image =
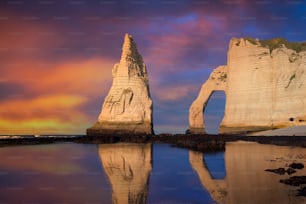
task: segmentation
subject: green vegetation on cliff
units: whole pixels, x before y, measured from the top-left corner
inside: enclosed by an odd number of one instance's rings
[[[261,46],[270,48],[269,49],[271,53],[274,49],[281,47],[283,45],[284,45],[289,49],[295,50],[297,52],[306,51],[306,42],[290,42],[288,41],[284,38],[276,38],[264,40],[259,40],[249,37],[247,37],[243,39],[245,39],[247,40],[251,43],[255,45],[259,42]]]

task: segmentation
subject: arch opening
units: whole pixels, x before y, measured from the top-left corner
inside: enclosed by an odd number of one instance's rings
[[[208,99],[206,106],[203,107],[203,116],[205,127],[206,133],[211,134],[218,134],[219,128],[220,125],[224,116],[226,96],[224,91],[213,91]]]

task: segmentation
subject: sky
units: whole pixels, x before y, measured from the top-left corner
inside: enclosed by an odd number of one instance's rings
[[[201,0],[73,0],[0,0],[0,134],[84,134],[87,128],[96,123],[103,101],[111,86],[112,81],[111,70],[120,59],[124,33],[132,35],[147,66],[151,94],[153,101],[153,120],[155,133],[184,133],[188,126],[188,111],[192,102],[196,97],[202,85],[217,66],[226,64],[228,45],[231,37],[251,37],[265,39],[283,37],[291,41],[306,41],[306,1],[298,0]],[[205,120],[208,132],[215,133],[224,113],[225,93],[216,93],[211,98],[205,112]]]

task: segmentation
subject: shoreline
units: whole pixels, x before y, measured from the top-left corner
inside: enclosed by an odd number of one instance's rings
[[[209,152],[224,151],[226,142],[244,141],[255,142],[262,144],[268,144],[284,146],[306,147],[306,136],[256,136],[234,135],[220,135],[198,134],[194,135],[190,134],[160,134],[158,135],[111,135],[99,136],[77,135],[48,135],[36,136],[30,135],[6,138],[0,137],[0,147],[19,145],[31,145],[48,144],[66,142],[70,142],[84,144],[98,144],[117,143],[121,142],[128,143],[149,143],[158,144],[162,143],[169,144],[175,147],[186,148],[203,152]]]

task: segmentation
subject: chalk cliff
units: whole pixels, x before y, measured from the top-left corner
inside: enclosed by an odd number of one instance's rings
[[[115,143],[117,144],[105,144],[99,145],[99,155],[105,172],[109,180],[112,187],[112,199],[114,204],[129,203],[146,203],[148,193],[148,189],[149,179],[152,168],[152,155],[151,144]]]
[[[115,64],[112,70],[113,80],[112,86],[103,104],[97,123],[92,127],[86,130],[88,135],[95,134],[153,134],[152,115],[152,101],[150,97],[148,77],[146,67],[141,56],[138,51],[135,43],[131,35],[125,34],[121,58],[119,63]]]
[[[208,100],[213,91],[223,90],[226,96],[225,113],[218,132],[231,134],[272,129],[306,124],[306,47],[305,43],[290,43],[283,39],[262,40],[246,38],[232,38],[229,45],[227,64],[222,69],[222,77],[214,76],[218,74],[219,67],[214,71],[211,76],[203,85],[198,97],[191,106],[189,115],[190,131],[193,133],[204,133],[205,129],[203,126],[203,111]]]

